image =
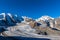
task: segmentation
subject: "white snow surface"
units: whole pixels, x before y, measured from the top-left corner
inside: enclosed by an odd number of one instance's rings
[[[38,21],[43,20],[43,21],[51,19],[55,19],[51,17],[46,15],[47,16],[43,16],[35,20]]]

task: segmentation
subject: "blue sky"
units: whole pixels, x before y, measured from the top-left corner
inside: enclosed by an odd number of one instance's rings
[[[34,18],[38,18],[44,15],[53,16],[51,17],[56,17],[60,16],[60,0],[0,0],[0,13],[4,12],[7,13],[17,14],[22,16],[26,16]]]

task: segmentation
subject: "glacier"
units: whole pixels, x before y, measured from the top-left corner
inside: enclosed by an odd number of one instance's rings
[[[46,15],[39,18],[37,19],[33,19],[34,18],[26,17],[26,16],[19,16],[15,14],[15,15],[13,15],[11,13],[8,13],[6,14],[6,13],[2,13],[0,14],[0,36],[6,37],[5,36],[17,36],[17,37],[20,36],[20,37],[32,37],[32,38],[49,38],[49,39],[53,39],[54,38],[55,39],[55,35],[57,35],[59,39],[59,36],[58,35],[60,35],[60,32],[59,31],[60,31],[60,29],[59,29],[60,27],[59,26],[58,27],[56,25],[58,25],[58,23],[55,22],[58,22],[60,19],[59,18],[52,18],[52,17]],[[53,33],[54,33],[54,36],[53,36]],[[53,28],[55,28],[53,29]],[[57,29],[57,30],[56,29]],[[59,30],[59,31],[58,30]],[[52,34],[52,35],[51,34]]]

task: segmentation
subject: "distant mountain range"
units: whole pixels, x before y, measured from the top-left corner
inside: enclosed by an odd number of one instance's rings
[[[13,15],[9,13],[5,14],[6,13],[1,13],[0,16],[0,32],[2,37],[2,35],[5,36],[27,36],[28,33],[30,36],[33,35],[60,35],[60,17],[56,18],[52,18],[52,17],[46,15],[39,18],[35,19],[29,17],[23,16]]]

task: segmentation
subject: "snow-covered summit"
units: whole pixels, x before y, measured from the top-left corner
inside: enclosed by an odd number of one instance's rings
[[[26,22],[33,21],[33,19],[29,17],[25,16],[23,16],[21,17],[25,20],[23,21]]]
[[[0,16],[0,20],[5,20],[5,15],[6,17],[5,13],[1,13]]]
[[[53,19],[55,19],[49,16],[45,15],[46,16],[43,16],[35,20],[37,21],[44,20],[42,21]]]
[[[19,16],[15,15],[17,14],[14,15],[10,13],[1,13],[0,16],[0,27],[2,25],[3,26],[8,25],[12,25],[17,23],[21,23],[19,22],[23,21],[23,18]]]
[[[23,19],[33,19],[31,18],[26,16],[22,16]]]

